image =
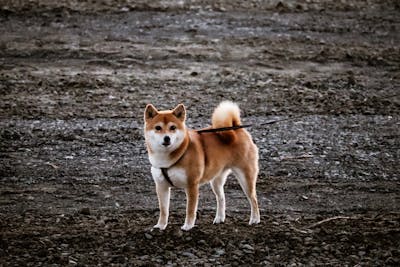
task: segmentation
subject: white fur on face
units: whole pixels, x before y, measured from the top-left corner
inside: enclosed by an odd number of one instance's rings
[[[151,130],[146,133],[147,138],[146,138],[150,147],[153,152],[171,152],[177,149],[182,143],[184,141],[185,133],[183,130],[176,130],[173,132],[162,133],[158,133],[154,130]],[[170,145],[166,147],[166,146],[163,145],[164,139],[168,135],[170,139]]]
[[[174,151],[180,147],[185,138],[185,131],[177,128],[174,132],[169,131],[160,133],[154,130],[148,130],[146,133],[146,141],[152,152],[149,157],[151,164],[155,167],[169,167],[171,164],[169,159],[168,154]],[[170,146],[163,146],[165,136],[169,136],[170,140]],[[159,125],[164,128],[163,122]],[[166,127],[170,127],[169,123]]]

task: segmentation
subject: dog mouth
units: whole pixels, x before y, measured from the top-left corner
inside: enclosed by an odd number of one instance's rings
[[[164,142],[161,144],[165,147],[167,147],[172,143],[168,142]]]

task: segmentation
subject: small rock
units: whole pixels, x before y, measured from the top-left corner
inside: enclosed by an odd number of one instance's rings
[[[79,212],[80,214],[85,215],[90,215],[90,213],[91,213],[89,208],[87,207],[82,208]]]
[[[252,250],[244,250],[244,253],[248,254],[252,254],[255,252]]]
[[[203,246],[207,245],[207,242],[206,241],[202,239],[203,240],[199,240],[198,243],[199,245],[203,245]]]
[[[151,240],[153,237],[151,234],[147,233],[144,234],[146,239]]]
[[[223,249],[215,249],[215,253],[214,253],[213,257],[219,257],[225,254],[225,250]]]
[[[213,247],[218,247],[223,246],[221,247],[225,246],[225,244],[220,238],[216,237],[215,238],[211,240],[210,245]]]
[[[142,255],[144,256],[140,256],[139,259],[145,261],[149,260],[150,258],[150,256],[148,255]]]
[[[75,260],[69,259],[69,265],[77,265],[78,264]]]
[[[350,255],[349,257],[352,261],[357,262],[359,261],[359,257],[356,255]]]
[[[311,237],[307,237],[304,239],[305,245],[309,245],[312,241],[314,239]]]
[[[244,244],[239,247],[243,250],[244,253],[249,254],[253,254],[254,252],[254,247],[248,244]]]
[[[247,250],[252,250],[253,252],[254,249],[255,248],[248,244],[243,244],[241,247],[242,249]]]
[[[189,258],[197,258],[197,256],[190,252],[182,252],[181,255]]]
[[[173,236],[178,238],[182,237],[183,233],[183,231],[177,228],[173,231]]]
[[[233,253],[234,255],[239,257],[243,256],[243,252],[240,250],[237,250],[233,251]]]

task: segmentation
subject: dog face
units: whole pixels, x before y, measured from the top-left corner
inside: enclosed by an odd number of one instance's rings
[[[146,108],[144,113],[145,127],[145,138],[150,153],[161,153],[163,152],[168,153],[177,149],[182,143],[184,141],[186,128],[185,125],[186,111],[184,105],[180,104],[175,109],[166,111],[158,111],[153,105],[149,104]]]

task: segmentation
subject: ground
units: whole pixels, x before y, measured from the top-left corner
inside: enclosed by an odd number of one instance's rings
[[[1,1],[0,6],[0,266],[78,265],[213,266],[223,265],[392,266],[400,266],[400,182],[399,177],[400,133],[400,6],[398,1],[227,1],[97,1]],[[212,225],[216,204],[209,185],[202,186],[196,227],[188,232],[181,232],[185,211],[185,196],[183,190],[173,190],[170,223],[165,231],[151,231],[158,218],[158,206],[143,137],[143,109],[149,102],[161,109],[171,109],[181,102],[187,106],[189,128],[200,128],[209,125],[213,108],[222,100],[233,100],[241,106],[243,123],[254,124],[249,130],[259,148],[260,168],[257,189],[262,216],[260,225],[248,226],[249,206],[235,178],[231,176],[226,184],[227,216],[226,224]],[[297,118],[269,125],[261,123],[289,117]]]

